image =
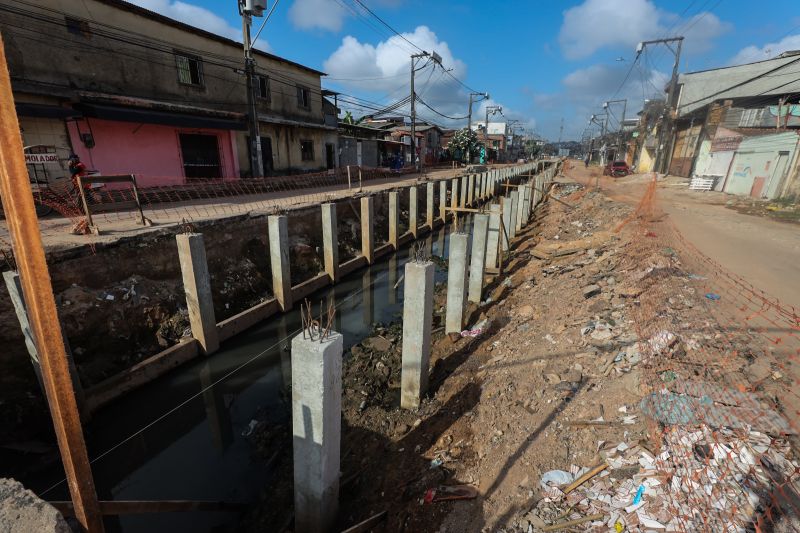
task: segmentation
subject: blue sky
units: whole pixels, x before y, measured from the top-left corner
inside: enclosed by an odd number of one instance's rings
[[[800,49],[800,13],[795,0],[772,0],[766,5],[743,0],[597,0],[569,1],[497,0],[493,2],[426,0],[360,0],[416,46],[440,54],[449,73],[431,64],[417,74],[417,90],[426,103],[444,115],[457,118],[466,115],[468,92],[453,76],[475,91],[491,93],[491,100],[474,106],[473,120],[482,119],[484,105],[502,105],[504,117],[513,119],[551,140],[558,139],[560,122],[564,118],[564,139],[579,139],[592,112],[599,112],[605,100],[628,98],[628,116],[640,109],[644,98],[652,97],[667,79],[672,67],[672,55],[662,47],[646,51],[632,67],[637,42],[680,34],[686,36],[680,71],[693,71],[773,57],[786,49]],[[322,86],[380,104],[388,104],[408,95],[409,54],[418,51],[366,12],[355,0],[280,0],[260,39],[270,52],[330,73]],[[234,0],[132,0],[141,6],[233,38],[240,39],[240,21]],[[445,126],[465,126],[466,119],[448,120],[421,106],[419,114]],[[613,121],[621,118],[622,106],[613,106]],[[352,108],[356,117],[367,110]]]

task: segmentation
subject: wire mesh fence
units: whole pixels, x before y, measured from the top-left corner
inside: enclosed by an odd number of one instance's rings
[[[650,434],[654,451],[653,476],[661,481],[653,509],[670,531],[800,531],[798,485],[800,481],[796,443],[800,405],[797,362],[800,351],[800,321],[796,309],[756,288],[752,283],[714,261],[683,236],[658,207],[655,175],[633,214],[616,229],[632,232],[625,267],[635,272],[631,285],[623,289],[634,299],[632,316],[639,340],[632,348],[641,358],[642,411],[651,419]]]
[[[146,219],[156,225],[196,221],[242,214],[255,211],[273,212],[301,205],[311,205],[351,195],[369,189],[419,177],[427,178],[429,172],[445,171],[460,172],[449,164],[436,167],[425,167],[423,175],[416,175],[412,166],[397,170],[351,166],[323,172],[260,178],[236,179],[199,179],[178,185],[140,187],[137,193]],[[40,226],[43,236],[62,236],[71,233],[78,235],[90,233],[79,195],[74,186],[56,188],[44,188],[36,192],[34,198],[42,215]],[[86,198],[91,207],[101,207],[103,212],[93,215],[93,223],[102,231],[122,232],[136,230],[138,220],[138,211],[129,209],[114,210],[114,204],[122,205],[136,200],[134,192],[131,188],[107,186],[86,189]],[[11,248],[8,239],[0,240],[0,247]],[[175,182],[174,177],[163,177],[162,182]]]

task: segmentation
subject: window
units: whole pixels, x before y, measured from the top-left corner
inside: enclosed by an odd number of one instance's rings
[[[302,140],[301,143],[301,159],[304,161],[314,161],[314,155],[313,142],[309,140]]]
[[[65,21],[66,27],[69,33],[86,38],[91,38],[91,30],[88,21],[82,20],[76,18],[70,17],[65,17]]]
[[[301,86],[297,86],[297,91],[298,107],[306,109],[310,109],[309,89]]]
[[[175,53],[179,83],[188,85],[201,86],[203,85],[202,69],[202,62],[200,58],[192,56]]]
[[[269,82],[269,78],[265,76],[256,76],[256,84],[257,82],[256,92],[257,96],[262,99],[269,100],[271,99],[270,86]]]

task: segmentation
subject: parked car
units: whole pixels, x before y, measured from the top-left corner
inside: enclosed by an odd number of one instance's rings
[[[628,165],[625,161],[615,161],[607,164],[602,175],[606,175],[616,177],[622,177],[626,176],[630,173],[630,169]]]

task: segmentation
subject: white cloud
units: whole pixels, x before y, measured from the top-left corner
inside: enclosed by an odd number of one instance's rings
[[[714,39],[730,29],[730,24],[722,21],[715,15],[709,12],[698,13],[688,19],[680,19],[677,15],[660,9],[650,0],[585,0],[582,4],[566,10],[559,34],[559,42],[565,57],[569,59],[578,59],[588,57],[603,48],[627,48],[632,51],[639,42],[673,34],[677,31],[685,35],[684,48],[687,54],[702,53],[710,48]]]
[[[296,28],[304,30],[309,30],[317,28],[333,32],[339,32],[342,28],[345,19],[349,16],[353,16],[356,9],[366,16],[370,16],[356,4],[352,4],[352,10],[346,8],[336,0],[294,0],[288,11],[289,19]],[[378,0],[373,3],[392,8],[398,7],[404,0]]]
[[[647,0],[586,0],[584,3],[564,11],[564,19],[559,34],[559,41],[565,56],[570,59],[577,59],[591,55],[600,48],[619,45],[633,47],[637,43],[659,33],[659,12],[653,3]]]
[[[295,0],[288,10],[288,15],[290,20],[295,27],[306,30],[316,28],[336,32],[341,30],[344,19],[347,15],[347,12],[342,5],[332,0]]]
[[[543,117],[547,135],[551,137],[557,136],[561,116],[566,118],[564,138],[579,138],[580,134],[587,125],[586,121],[591,114],[603,113],[603,102],[610,100],[627,100],[626,109],[626,118],[633,118],[643,106],[644,99],[665,98],[664,88],[669,80],[669,73],[636,67],[625,85],[615,94],[626,74],[629,66],[623,63],[610,65],[599,64],[575,70],[561,80],[562,90],[556,93],[534,95],[533,99],[537,114]],[[622,118],[623,107],[621,103],[612,104],[610,123],[614,128]]]
[[[800,50],[800,34],[796,34],[784,38],[777,42],[764,44],[763,46],[750,45],[742,49],[730,60],[729,64],[734,65],[764,60],[776,57],[785,51],[794,50]]]
[[[376,44],[361,42],[356,38],[348,35],[324,63],[323,68],[330,77],[326,84],[332,83],[347,91],[361,95],[368,94],[367,99],[372,100],[380,97],[375,95],[385,94],[384,102],[388,103],[402,99],[410,93],[410,54],[420,53],[401,37],[395,36]],[[430,65],[416,73],[415,90],[418,96],[439,112],[450,117],[466,117],[469,97],[465,88],[437,66]],[[454,56],[447,42],[440,41],[435,33],[426,26],[419,26],[412,32],[401,35],[427,52],[436,51],[442,58],[442,63],[454,77],[464,80],[468,69],[465,63]],[[466,126],[466,118],[451,120],[438,115],[421,104],[417,104],[417,110],[420,120],[429,120],[447,127],[459,128]],[[473,104],[473,121],[484,120],[486,105],[499,105],[495,100],[487,100]],[[368,109],[351,108],[353,115],[358,116],[370,113]],[[504,116],[508,118],[519,118],[514,111],[504,107]],[[405,106],[396,112],[403,114],[409,114],[409,107]],[[495,115],[489,119],[495,121],[505,120],[501,115]],[[425,58],[417,62],[418,69],[425,64]],[[348,105],[342,104],[343,109],[348,109]]]
[[[128,0],[132,3],[144,8],[162,15],[210,32],[240,42],[242,41],[242,28],[230,24],[223,18],[203,7],[178,0]],[[256,48],[266,51],[270,50],[268,42],[260,37],[256,44]]]

